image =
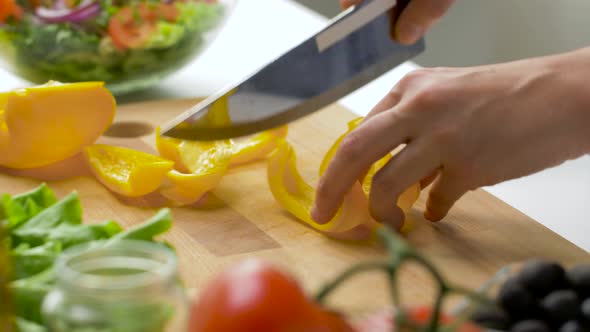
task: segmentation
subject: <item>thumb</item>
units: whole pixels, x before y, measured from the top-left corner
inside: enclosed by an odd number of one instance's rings
[[[426,205],[426,209],[424,213],[424,216],[427,220],[435,222],[444,218],[455,203],[457,201],[465,194],[466,190],[462,189],[463,187],[461,183],[443,171],[432,185]]]

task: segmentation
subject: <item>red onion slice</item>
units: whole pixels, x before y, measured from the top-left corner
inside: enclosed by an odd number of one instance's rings
[[[35,14],[43,21],[47,23],[57,23],[66,22],[79,23],[95,17],[100,13],[101,9],[100,4],[91,0],[84,0],[76,9],[51,9],[43,7],[38,7]]]

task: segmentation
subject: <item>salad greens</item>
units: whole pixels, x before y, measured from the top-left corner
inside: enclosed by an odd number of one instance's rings
[[[222,5],[215,0],[176,0],[170,1],[150,0],[132,1],[110,0],[53,0],[45,1],[17,0],[24,12],[20,18],[0,22],[0,55],[12,64],[13,70],[25,78],[39,84],[52,80],[65,82],[88,81],[104,81],[114,94],[124,93],[157,81],[167,74],[186,64],[204,43],[204,34],[218,25],[224,14]]]
[[[169,209],[162,209],[147,221],[125,230],[115,221],[109,220],[100,223],[82,224],[82,210],[78,195],[74,192],[59,200],[47,185],[43,184],[33,190],[16,196],[5,194],[1,197],[0,212],[0,227],[5,233],[0,233],[0,244],[4,250],[0,250],[0,286],[7,281],[8,295],[2,293],[4,288],[0,287],[0,293],[3,299],[12,298],[17,330],[21,332],[46,332],[41,315],[41,303],[56,282],[54,263],[57,257],[66,249],[77,244],[108,245],[127,239],[156,242],[171,247],[168,243],[156,241],[155,237],[169,230],[173,226]],[[2,252],[8,252],[8,257],[2,258]],[[0,309],[0,324],[3,313]],[[10,273],[5,270],[9,264]]]

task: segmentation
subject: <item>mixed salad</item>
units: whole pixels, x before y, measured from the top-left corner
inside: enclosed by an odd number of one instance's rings
[[[104,81],[111,87],[124,83],[156,80],[186,64],[204,43],[205,33],[217,26],[224,14],[222,4],[215,0],[0,0],[0,54],[18,74],[33,82],[38,83],[54,80],[65,82],[90,81]]]

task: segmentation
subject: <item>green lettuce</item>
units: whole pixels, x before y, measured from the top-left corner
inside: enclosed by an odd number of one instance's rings
[[[154,242],[173,249],[170,244],[158,241],[156,237],[168,231],[172,226],[172,219],[169,209],[162,209],[146,221],[125,230],[115,221],[109,220],[98,223],[82,224],[82,209],[78,195],[74,192],[59,200],[46,185],[42,184],[38,188],[22,194],[13,196],[7,194],[3,195],[0,207],[0,215],[2,224],[7,232],[0,237],[2,249],[9,252],[10,275],[8,279],[8,288],[12,297],[17,329],[21,332],[32,332],[45,331],[41,311],[42,301],[55,285],[56,280],[55,261],[66,248],[79,244],[85,244],[89,247],[111,245],[123,240],[130,240]],[[164,322],[170,313],[157,306],[147,307],[153,320],[132,321],[143,326],[157,327]],[[0,266],[0,282],[5,279],[8,272],[1,268],[8,263],[1,261],[5,264]],[[152,331],[161,331],[159,327]]]

